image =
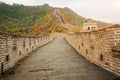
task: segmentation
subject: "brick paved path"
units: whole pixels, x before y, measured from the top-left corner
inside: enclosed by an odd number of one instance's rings
[[[15,71],[15,73],[13,74],[8,75],[5,80],[112,80],[116,77],[112,75],[114,74],[108,73],[110,72],[105,71],[93,64],[83,58],[83,57],[76,53],[76,51],[65,41],[63,37],[59,38],[58,38],[53,41],[45,46],[40,48],[37,50],[24,61],[21,64]]]

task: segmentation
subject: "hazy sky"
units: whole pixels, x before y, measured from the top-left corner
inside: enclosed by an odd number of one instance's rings
[[[27,5],[41,5],[47,3],[52,6],[61,7],[66,7],[70,8],[76,12],[80,15],[87,18],[92,18],[92,19],[104,21],[114,23],[119,23],[120,25],[120,0],[0,0],[1,1],[11,4],[16,3]]]

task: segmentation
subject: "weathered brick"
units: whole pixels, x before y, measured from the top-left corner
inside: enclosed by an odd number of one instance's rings
[[[66,39],[76,50],[86,58],[96,64],[106,69],[107,70],[108,70],[119,75],[120,75],[120,58],[116,56],[120,56],[120,46],[119,48],[120,44],[120,26],[117,25],[117,27],[114,27],[114,26],[99,30],[88,32],[82,32],[82,33],[69,35]],[[114,47],[118,47],[114,49],[116,50],[117,51],[119,52],[114,52],[113,49]],[[78,36],[77,37],[77,38],[74,37],[75,35],[80,35]],[[76,45],[76,44],[80,44],[81,45]],[[108,68],[109,66],[109,70]]]

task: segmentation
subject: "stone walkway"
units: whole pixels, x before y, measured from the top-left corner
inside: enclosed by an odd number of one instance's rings
[[[78,54],[77,53],[64,39],[63,37],[59,38],[58,38],[53,41],[45,46],[38,49],[31,55],[21,63],[21,65],[17,67],[14,74],[11,74],[6,77],[7,78],[2,80],[112,80],[117,77],[114,76],[114,75],[106,71],[91,63]]]

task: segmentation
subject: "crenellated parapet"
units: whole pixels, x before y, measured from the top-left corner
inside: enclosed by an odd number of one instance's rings
[[[87,59],[92,62],[101,67],[118,75],[120,75],[120,25],[113,25],[113,26],[106,28],[98,30],[91,31],[87,32],[78,33],[74,34],[69,34],[66,36],[66,40],[82,55]]]
[[[24,36],[11,35],[0,33],[0,71],[1,75],[3,73],[7,70],[11,68],[20,60],[24,58],[29,55],[29,53],[33,51],[39,47],[42,46],[51,41],[57,36],[54,35],[53,37],[53,34],[49,35],[43,35],[34,37]]]

